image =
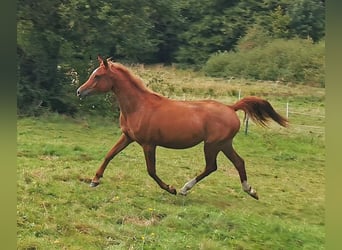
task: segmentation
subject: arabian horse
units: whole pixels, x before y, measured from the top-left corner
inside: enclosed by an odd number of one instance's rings
[[[203,172],[186,183],[180,190],[180,194],[185,195],[197,183],[217,169],[217,156],[220,151],[233,163],[238,172],[243,190],[254,198],[258,199],[257,191],[248,184],[244,160],[237,154],[232,145],[233,139],[240,128],[240,120],[236,113],[237,110],[242,110],[256,123],[263,126],[267,126],[267,122],[270,118],[285,128],[289,124],[287,120],[276,112],[268,101],[257,97],[246,97],[231,105],[226,105],[213,100],[189,101],[180,101],[167,98],[147,88],[142,80],[121,64],[112,61],[108,59],[103,59],[99,56],[99,67],[94,70],[86,82],[77,89],[77,96],[81,98],[94,93],[103,93],[111,91],[115,94],[120,107],[120,125],[122,133],[117,142],[107,154],[90,183],[90,187],[96,187],[99,183],[109,162],[132,142],[136,142],[143,148],[148,173],[158,184],[161,188],[176,196],[177,192],[173,186],[168,185],[157,176],[156,169],[156,147],[158,146],[175,149],[185,149],[204,142],[205,167]]]

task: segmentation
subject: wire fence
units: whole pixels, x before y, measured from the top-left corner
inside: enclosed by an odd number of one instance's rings
[[[282,105],[282,108],[280,105],[274,106],[275,110],[280,113],[285,115],[289,122],[289,126],[291,131],[299,133],[308,133],[312,134],[325,135],[325,113],[322,108],[316,107],[313,103],[312,108],[305,107],[309,110],[301,111],[292,111],[291,103],[287,102]],[[247,116],[244,123],[244,131],[247,136],[250,127],[250,122],[248,116]],[[242,98],[239,92],[239,99]]]

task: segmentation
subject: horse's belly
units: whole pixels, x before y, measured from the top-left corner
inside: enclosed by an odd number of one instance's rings
[[[152,137],[158,145],[169,148],[179,148],[179,149],[191,147],[199,143],[204,140],[205,133],[204,129],[203,124],[195,122],[185,121],[176,120],[172,121],[169,120],[168,122],[164,124],[160,122],[159,126],[154,132],[154,136]]]
[[[203,141],[203,137],[199,135],[193,133],[191,134],[184,134],[180,131],[177,133],[173,132],[175,131],[170,131],[167,135],[161,136],[155,141],[155,144],[161,146],[168,148],[181,149],[192,147],[198,144],[202,141]]]

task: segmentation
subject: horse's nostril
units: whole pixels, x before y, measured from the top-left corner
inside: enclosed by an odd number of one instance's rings
[[[80,96],[80,92],[81,91],[77,90],[77,96]]]

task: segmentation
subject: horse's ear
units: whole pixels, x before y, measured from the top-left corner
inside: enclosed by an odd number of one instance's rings
[[[99,54],[97,58],[100,64],[104,61],[103,60],[102,57],[101,57]]]
[[[106,59],[102,59],[102,58],[99,54],[98,56],[98,60],[100,64],[102,63],[105,67],[107,70],[108,66],[108,61]]]
[[[108,69],[108,61],[109,60],[105,59],[104,58],[103,63],[106,69]]]

